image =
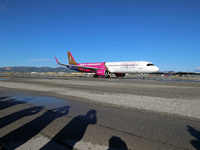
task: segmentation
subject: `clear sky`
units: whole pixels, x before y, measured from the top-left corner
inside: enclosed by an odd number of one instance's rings
[[[71,51],[77,62],[95,62],[132,61],[141,60],[153,62],[162,71],[167,71],[171,70],[178,71],[197,71],[200,66],[200,0],[0,0],[0,67],[25,66],[34,66],[39,67],[43,66],[58,67],[54,59],[54,55],[63,63],[67,63],[67,51]]]

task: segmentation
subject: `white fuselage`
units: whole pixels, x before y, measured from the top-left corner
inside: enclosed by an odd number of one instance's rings
[[[141,61],[129,61],[127,62],[106,62],[105,65],[111,73],[151,73],[156,72],[160,69],[158,67],[154,66],[151,62]]]

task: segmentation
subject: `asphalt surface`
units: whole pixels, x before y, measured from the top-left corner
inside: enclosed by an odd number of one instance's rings
[[[200,96],[200,82],[194,82],[143,80],[129,79],[118,79],[114,78],[108,79],[100,78],[96,79],[90,78],[73,78],[61,79],[13,79],[0,81],[0,142],[6,149],[110,149],[166,149],[200,149],[200,120],[198,115]],[[179,105],[189,110],[184,111],[180,109],[181,113],[179,111]],[[128,105],[121,104],[122,101]],[[156,102],[160,104],[155,106]],[[170,109],[175,105],[175,108]]]

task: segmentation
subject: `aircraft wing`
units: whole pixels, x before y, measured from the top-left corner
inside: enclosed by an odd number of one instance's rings
[[[58,61],[56,57],[55,56],[56,62],[60,65],[65,66],[71,68],[71,67],[80,68],[94,70],[95,71],[100,69],[102,68],[97,68],[84,66],[75,65],[63,64]]]

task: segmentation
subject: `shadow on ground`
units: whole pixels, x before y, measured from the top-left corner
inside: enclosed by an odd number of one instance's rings
[[[195,138],[195,140],[191,140],[190,142],[192,146],[196,148],[198,150],[200,150],[200,131],[199,131],[194,128],[190,126],[187,126],[187,129],[190,134]]]

